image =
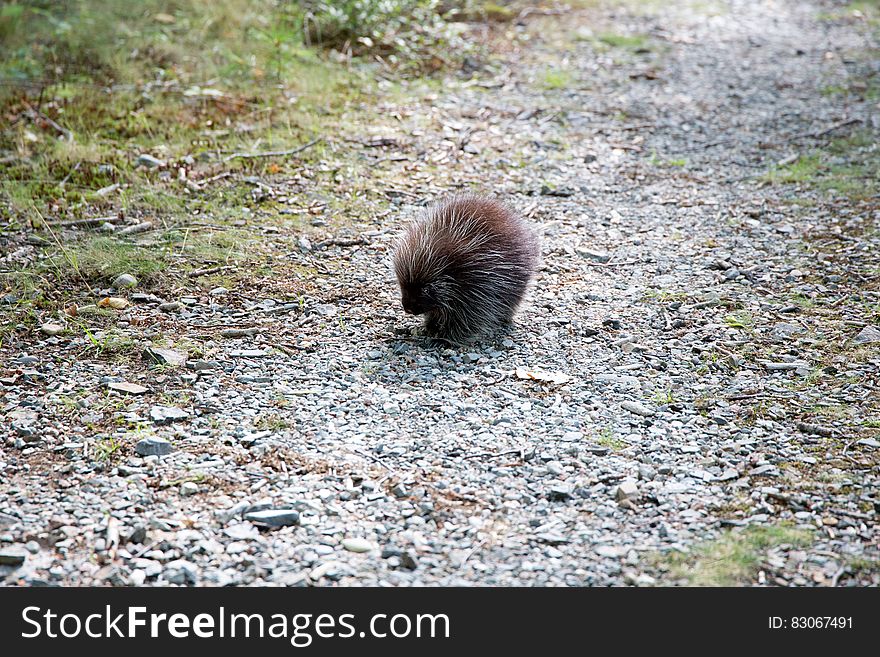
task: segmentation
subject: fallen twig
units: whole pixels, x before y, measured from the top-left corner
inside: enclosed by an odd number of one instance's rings
[[[115,223],[123,220],[125,217],[118,215],[111,216],[87,218],[87,219],[66,220],[53,222],[46,222],[46,225],[53,227],[60,227],[83,226],[98,225],[104,223]]]
[[[324,139],[319,137],[299,147],[287,150],[279,151],[270,151],[258,153],[247,153],[237,152],[225,157],[222,162],[227,162],[236,158],[247,159],[293,155],[303,151],[313,146]]]
[[[129,226],[117,231],[116,235],[129,235],[138,233],[145,232],[151,229],[153,225],[151,222],[142,222],[135,225]]]
[[[27,104],[27,113],[32,120],[38,118],[46,123],[69,141],[73,141],[73,133],[56,122],[46,115]]]
[[[361,238],[347,239],[329,239],[317,243],[312,247],[315,249],[331,246],[335,246],[346,247],[367,244],[368,242],[365,238],[359,237]]]
[[[633,260],[629,261],[617,262],[611,261],[603,263],[602,262],[586,261],[585,260],[583,264],[594,267],[606,267],[621,266],[639,264],[650,264],[639,260]]]
[[[208,275],[221,272],[222,271],[235,269],[237,267],[229,265],[231,266],[218,266],[200,269],[192,271],[188,273],[188,277],[193,278],[204,275]]]
[[[821,137],[839,128],[856,123],[861,123],[863,119],[856,117],[842,120],[835,123],[820,131],[815,131],[800,133],[788,139],[792,141],[810,137],[815,138]]]

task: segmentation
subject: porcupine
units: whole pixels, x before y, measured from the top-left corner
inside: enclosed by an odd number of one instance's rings
[[[537,269],[540,251],[539,240],[534,230],[508,206],[493,199],[468,194],[452,196],[429,207],[422,216],[412,223],[398,242],[393,259],[395,273],[400,286],[403,309],[410,314],[425,315],[425,331],[429,336],[456,344],[465,344],[510,324]]]

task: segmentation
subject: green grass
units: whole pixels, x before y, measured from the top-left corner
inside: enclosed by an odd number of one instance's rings
[[[659,156],[655,149],[654,150],[649,161],[652,166],[673,168],[678,167],[685,167],[687,164],[687,160],[683,158],[673,159],[666,159]]]
[[[610,47],[634,50],[646,49],[648,46],[648,40],[646,36],[642,35],[624,35],[613,33],[603,33],[596,36],[597,41]]]
[[[725,324],[730,327],[739,329],[750,330],[753,328],[755,323],[753,315],[747,311],[736,311],[725,316],[724,319]]]
[[[570,73],[566,71],[547,71],[542,78],[542,86],[547,89],[563,89],[568,88],[573,84],[573,79]]]
[[[674,404],[677,400],[672,389],[666,389],[664,390],[658,390],[653,394],[652,399],[656,404],[661,405]]]
[[[649,289],[644,292],[643,300],[655,300],[664,303],[669,303],[679,301],[684,301],[688,299],[688,293],[684,291],[674,291],[662,289]]]
[[[290,427],[290,423],[280,415],[276,413],[266,414],[260,415],[254,423],[254,427],[259,430],[268,430],[276,432],[285,430]]]
[[[625,448],[627,446],[624,441],[616,437],[612,428],[610,427],[604,427],[600,432],[598,436],[595,440],[595,443],[601,446],[606,447],[614,451],[618,451]]]
[[[876,0],[861,0],[856,2],[851,2],[842,7],[837,8],[827,11],[820,12],[818,15],[819,20],[834,22],[845,20],[864,20],[873,27],[880,26],[880,3]]]
[[[810,154],[801,155],[793,162],[780,166],[772,166],[763,177],[764,184],[794,184],[858,201],[876,198],[880,189],[880,148],[872,131],[865,129],[856,129],[849,136],[832,139],[825,148],[813,150]]]
[[[821,160],[818,154],[806,156],[799,156],[794,162],[781,166],[772,167],[765,176],[766,181],[773,184],[786,184],[811,182],[815,179],[819,172],[821,167]]]
[[[232,279],[270,272],[256,263],[264,249],[260,226],[272,225],[289,234],[309,228],[310,215],[281,215],[273,197],[252,198],[253,187],[241,179],[252,177],[271,186],[275,180],[304,176],[307,189],[282,207],[308,208],[315,198],[327,199],[327,212],[355,223],[385,203],[371,178],[381,174],[365,169],[353,144],[376,119],[374,104],[404,89],[393,78],[417,75],[453,65],[474,51],[458,24],[447,23],[437,0],[308,0],[292,3],[269,0],[231,0],[221,3],[194,0],[126,2],[119,0],[80,0],[66,3],[12,2],[0,7],[0,115],[0,218],[0,231],[39,230],[45,239],[32,262],[0,273],[0,294],[12,289],[29,303],[46,306],[49,299],[107,284],[117,273],[128,272],[141,279],[141,290],[150,289],[205,264],[240,265],[222,275]],[[122,239],[88,229],[47,228],[56,222],[119,214],[131,221],[151,221],[152,231]],[[317,139],[316,144],[296,155],[243,159],[229,155],[291,149]],[[166,164],[155,168],[137,165],[141,154],[150,154]],[[376,56],[389,85],[378,90]],[[346,59],[331,55],[328,50],[346,46]],[[487,4],[480,15],[504,13]],[[217,278],[203,277],[194,284],[216,283]],[[254,228],[240,225],[243,217],[254,220]],[[0,336],[15,322],[3,321]]]
[[[689,553],[670,553],[657,558],[655,564],[675,581],[683,581],[692,586],[741,586],[753,581],[768,550],[785,546],[804,548],[811,545],[814,539],[812,532],[782,525],[763,527],[750,527],[726,532],[716,539],[698,546]]]
[[[120,455],[120,451],[123,447],[123,444],[115,438],[109,437],[100,439],[95,443],[94,450],[95,461],[104,462],[111,462],[117,459]]]

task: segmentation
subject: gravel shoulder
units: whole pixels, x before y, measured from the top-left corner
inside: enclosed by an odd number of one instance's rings
[[[0,580],[7,585],[634,585],[716,583],[817,586],[879,585],[880,434],[880,237],[875,162],[880,114],[877,27],[828,2],[607,5],[531,18],[499,30],[494,57],[471,79],[451,75],[442,85],[414,83],[387,99],[367,139],[388,138],[380,148],[364,149],[369,172],[357,184],[377,185],[393,207],[275,254],[290,275],[192,296],[157,296],[134,289],[111,293],[128,301],[117,322],[131,358],[112,358],[113,348],[90,335],[40,335],[0,346]],[[436,195],[462,186],[490,191],[508,200],[541,229],[544,265],[511,334],[462,350],[426,346],[400,308],[388,250],[401,227]],[[749,553],[723,573],[707,573],[705,561],[724,559],[732,540]],[[274,197],[298,194],[302,181],[275,180]],[[828,156],[830,164],[802,175],[807,162]],[[293,284],[299,292],[295,301],[280,292]]]

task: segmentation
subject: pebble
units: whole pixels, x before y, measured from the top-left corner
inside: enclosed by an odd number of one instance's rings
[[[249,336],[254,336],[260,333],[260,328],[256,327],[250,328],[230,328],[221,330],[220,337],[229,338],[239,338]]]
[[[632,401],[625,401],[621,403],[621,408],[622,408],[638,415],[648,417],[653,416],[656,412],[639,403]]]
[[[150,410],[150,418],[156,425],[162,425],[189,418],[189,413],[177,407],[163,406],[153,406]]]
[[[150,436],[140,440],[136,443],[135,448],[136,453],[142,456],[163,456],[169,454],[173,451],[173,446],[169,441],[163,438],[155,436]]]
[[[268,509],[246,513],[244,519],[259,524],[271,527],[280,527],[300,524],[300,513],[292,509]]]
[[[880,328],[870,325],[864,327],[853,339],[854,344],[867,344],[880,342]]]
[[[165,162],[151,155],[147,154],[140,154],[136,161],[136,166],[144,166],[148,168],[159,168],[165,166]]]
[[[607,263],[611,258],[611,254],[606,252],[598,251],[580,247],[577,247],[575,250],[580,256],[586,259],[602,263]]]
[[[178,351],[168,348],[150,347],[143,350],[142,355],[144,360],[161,365],[175,367],[183,365],[187,359],[187,355]]]
[[[12,546],[0,547],[0,565],[7,566],[12,566],[16,567],[22,565],[26,560],[28,552],[25,547],[18,545],[10,545]]]
[[[196,565],[188,561],[181,559],[177,559],[166,564],[163,570],[163,577],[169,582],[173,584],[184,585],[193,585],[198,583],[199,579],[199,571]]]
[[[53,323],[45,323],[39,328],[43,333],[47,335],[52,336],[58,335],[66,329],[62,325]]]
[[[129,289],[137,286],[138,282],[137,278],[135,276],[128,274],[121,274],[115,278],[112,284],[113,287],[118,290],[123,289]]]
[[[132,395],[142,395],[150,390],[146,387],[138,384],[122,381],[124,382],[110,382],[106,385],[109,389]]]
[[[641,494],[637,485],[634,481],[624,481],[614,489],[614,498],[618,501],[631,500],[636,498]]]
[[[361,538],[347,538],[342,541],[342,544],[345,549],[351,552],[362,553],[368,552],[374,549],[374,545],[368,540]]]

